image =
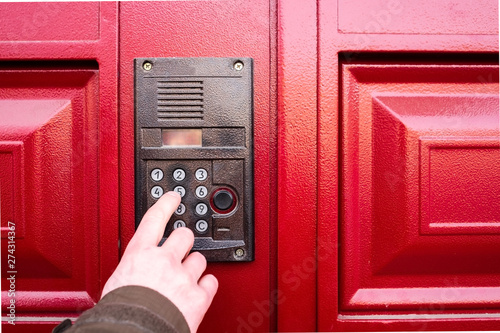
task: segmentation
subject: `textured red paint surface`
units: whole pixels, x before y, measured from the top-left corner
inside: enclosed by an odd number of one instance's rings
[[[434,13],[429,7],[411,10],[415,5],[399,1],[371,2],[361,11],[359,3],[342,1],[338,7],[333,2],[319,1],[318,125],[319,129],[318,152],[318,330],[450,330],[498,328],[498,264],[498,203],[495,182],[498,136],[498,60],[471,54],[498,52],[498,38],[495,22],[481,21],[479,25],[459,18],[461,14],[449,8],[438,10],[443,4],[435,4]],[[473,216],[468,211],[458,214],[474,201],[488,208]],[[447,145],[446,155],[436,155],[434,150],[421,151],[427,145]],[[467,196],[462,186],[474,178],[476,182]],[[481,11],[480,16],[489,15],[484,9],[498,4],[489,1],[488,6],[471,9]],[[436,205],[442,199],[448,204],[451,197],[455,200],[454,206]],[[418,13],[422,14],[424,25],[410,18]],[[466,150],[452,150],[449,146],[458,146]],[[466,0],[456,6],[468,6]],[[479,185],[488,183],[490,190]],[[485,34],[474,36],[479,30]]]
[[[316,78],[314,74],[316,70],[316,3],[312,1],[280,1],[278,11],[278,113],[279,117],[278,128],[278,267],[277,275],[278,289],[283,295],[278,310],[278,331],[316,331],[316,296],[316,252],[316,189],[317,183],[316,162],[317,158],[316,149],[317,132],[316,125]]]
[[[377,34],[382,33],[432,35],[491,35],[498,34],[498,2],[489,0],[463,0],[459,1],[449,0],[441,0],[437,2],[432,0],[409,1],[391,0],[384,1],[376,0],[372,1],[358,0],[338,0],[338,30],[344,33],[354,33]]]
[[[31,3],[27,2],[21,3],[7,3],[5,2],[0,4],[0,13],[2,13],[2,19],[0,22],[0,40],[11,41],[52,41],[95,40],[99,39],[100,4],[97,2],[79,2],[61,4],[53,3]]]
[[[16,313],[17,325],[2,325],[5,332],[50,332],[55,323],[66,317],[75,317],[99,299],[101,287],[118,263],[118,168],[117,84],[117,3],[87,3],[79,7],[66,3],[38,3],[34,4],[2,4],[2,23],[10,27],[0,35],[0,152],[9,151],[14,186],[9,195],[14,204],[7,217],[16,223]],[[6,257],[7,253],[6,230],[2,229],[2,308],[11,300],[6,293]],[[35,26],[30,35],[22,35],[28,31],[16,30],[16,23]],[[7,223],[2,212],[2,228]],[[32,323],[22,322],[29,317]],[[5,182],[2,172],[2,190]]]
[[[270,229],[275,228],[274,221],[270,221],[270,215],[276,204],[270,200],[270,188],[275,182],[270,176],[274,162],[269,159],[275,154],[271,145],[276,130],[270,124],[275,96],[270,96],[271,64],[271,45],[270,6],[269,1],[252,1],[150,2],[120,2],[120,125],[121,225],[122,251],[134,232],[134,92],[133,59],[139,57],[252,57],[254,62],[254,137],[255,239],[255,261],[247,263],[209,263],[207,271],[216,275],[219,281],[219,291],[200,328],[200,332],[263,332],[275,330],[271,326],[275,311],[275,302],[271,298],[271,279],[270,268],[274,253],[275,244],[270,241]]]
[[[254,57],[255,70],[255,261],[250,263],[213,263],[207,269],[219,278],[220,290],[202,325],[201,332],[420,330],[462,330],[499,329],[498,210],[498,62],[486,55],[498,53],[497,1],[414,2],[400,1],[211,1],[191,2],[145,2],[70,4],[4,4],[0,41],[1,74],[0,151],[2,198],[2,228],[6,219],[19,219],[19,258],[26,259],[18,281],[23,281],[19,317],[37,316],[46,321],[20,322],[6,332],[50,331],[57,318],[75,315],[98,298],[99,290],[118,262],[118,239],[122,250],[134,233],[133,57]],[[49,121],[40,120],[30,109],[34,104]],[[84,156],[84,166],[76,166],[76,159]],[[71,238],[60,238],[71,228]],[[69,201],[61,192],[70,192]],[[23,64],[12,60],[31,60]]]
[[[78,311],[90,307],[99,296],[98,273],[97,261],[85,262],[85,258],[96,256],[97,240],[94,236],[97,232],[97,207],[96,196],[97,170],[95,166],[96,148],[85,150],[82,141],[95,142],[97,135],[95,120],[97,102],[90,96],[86,96],[85,89],[95,88],[97,70],[66,71],[62,73],[43,71],[4,70],[1,74],[0,107],[1,139],[4,143],[17,142],[19,148],[15,155],[20,155],[19,162],[10,166],[19,176],[15,181],[20,187],[14,188],[16,203],[13,207],[14,213],[8,221],[16,222],[16,281],[19,287],[16,299],[18,314],[63,309],[67,311]],[[7,268],[7,221],[2,221],[2,262]],[[65,81],[61,76],[71,77],[72,84],[54,88],[58,81]],[[2,292],[3,307],[8,303],[7,292]],[[85,118],[89,119],[89,130],[84,130],[83,123]],[[3,280],[2,290],[7,290],[7,281]],[[44,287],[37,295],[33,294],[40,286]],[[84,213],[88,218],[87,223],[83,225]],[[80,188],[79,192],[73,192],[73,188]],[[40,81],[43,72],[45,81]]]
[[[362,65],[351,64],[342,66],[342,151],[340,240],[343,245],[340,258],[340,282],[341,306],[343,310],[411,310],[432,314],[436,308],[444,311],[458,308],[462,310],[488,307],[494,310],[500,306],[499,266],[494,263],[500,262],[500,241],[498,233],[499,213],[498,151],[499,141],[498,66],[408,65],[401,71],[401,65]],[[479,82],[478,77],[492,75],[493,82],[488,84]],[[372,78],[371,73],[385,73],[383,82],[378,76]],[[470,205],[479,206],[476,211]]]

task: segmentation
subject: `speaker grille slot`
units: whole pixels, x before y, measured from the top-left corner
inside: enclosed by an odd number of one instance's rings
[[[157,81],[157,112],[159,120],[202,120],[203,118],[204,103],[203,94],[203,81],[197,80],[183,80],[174,79],[170,80],[163,80]]]

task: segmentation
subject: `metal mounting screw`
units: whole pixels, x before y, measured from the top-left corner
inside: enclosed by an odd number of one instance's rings
[[[143,69],[147,71],[150,71],[151,70],[153,66],[151,62],[146,61],[146,62],[143,63]]]
[[[236,257],[243,257],[244,255],[244,250],[240,248],[239,248],[235,250],[235,253]]]
[[[241,71],[243,69],[244,65],[241,61],[238,61],[234,63],[233,68],[238,71]]]

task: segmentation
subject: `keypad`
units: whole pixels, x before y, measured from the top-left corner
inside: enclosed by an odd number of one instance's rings
[[[148,207],[152,206],[166,191],[174,191],[180,194],[181,198],[181,203],[174,212],[165,232],[165,237],[173,230],[180,227],[189,227],[195,234],[195,236],[204,237],[211,236],[212,230],[212,214],[217,213],[213,211],[210,205],[210,194],[218,188],[212,185],[212,162],[206,160],[192,161],[149,160],[147,163],[147,169],[150,176],[147,184],[151,194],[148,199]]]

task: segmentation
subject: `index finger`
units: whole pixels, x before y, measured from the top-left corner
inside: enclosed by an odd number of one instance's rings
[[[137,243],[139,246],[158,245],[163,235],[167,223],[173,213],[179,206],[181,199],[180,195],[175,192],[171,191],[166,193],[151,207],[148,210],[143,217],[137,229],[135,234],[129,243]]]

